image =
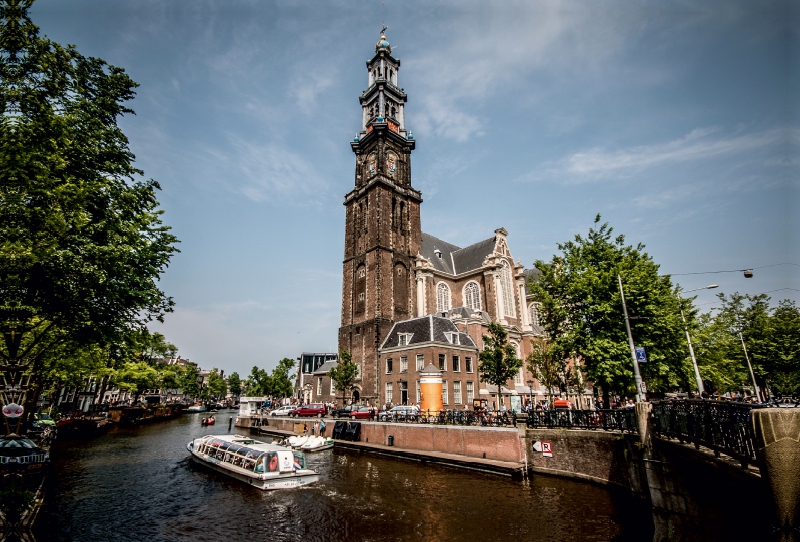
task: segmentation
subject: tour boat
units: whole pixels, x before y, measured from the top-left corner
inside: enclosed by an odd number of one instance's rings
[[[302,486],[318,481],[319,475],[316,471],[307,469],[303,452],[275,444],[269,444],[241,435],[210,435],[194,439],[187,444],[192,460],[263,490],[283,489]]]
[[[335,445],[333,439],[320,436],[307,436],[301,435],[299,436],[293,436],[288,438],[288,444],[294,449],[299,449],[305,451],[319,451],[331,448]]]

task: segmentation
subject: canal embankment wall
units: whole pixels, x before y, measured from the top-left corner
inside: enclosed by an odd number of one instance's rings
[[[525,463],[525,444],[517,428],[457,426],[379,422],[362,422],[361,427],[361,442],[388,446],[391,435],[393,447],[418,451],[428,451],[474,458],[508,462]],[[261,426],[286,431],[295,431],[295,420],[282,418],[264,418]],[[334,420],[326,420],[328,436],[332,433]],[[315,417],[298,422],[310,425],[318,421]]]

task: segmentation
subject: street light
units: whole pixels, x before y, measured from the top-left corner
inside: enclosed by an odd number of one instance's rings
[[[632,357],[634,372],[636,391],[636,401],[641,402],[645,400],[645,393],[644,384],[640,372],[630,325],[630,320],[628,314],[624,296],[623,287],[621,279],[621,275],[618,274],[619,287],[624,313],[627,332],[629,340],[629,345]]]
[[[682,306],[680,306],[681,315],[685,330],[688,345],[694,369],[698,389],[698,393],[701,397],[704,391],[705,391],[699,371],[688,328],[682,308]],[[714,289],[719,286],[716,284],[712,284],[707,286],[686,291],[682,293],[688,293],[701,290]]]

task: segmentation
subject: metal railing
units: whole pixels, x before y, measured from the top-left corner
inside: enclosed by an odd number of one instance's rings
[[[376,420],[381,421],[400,423],[416,423],[442,425],[485,426],[499,427],[516,425],[516,415],[515,411],[497,412],[478,412],[467,410],[442,410],[437,412],[433,411],[421,411],[417,414],[402,413],[393,415],[379,412],[375,417]]]
[[[528,428],[545,428],[552,429],[557,428],[598,430],[628,432],[637,432],[636,414],[634,409],[581,410],[580,410],[557,409],[553,410],[533,410],[528,413],[526,424]]]
[[[653,407],[653,415],[654,429],[657,435],[664,438],[675,438],[682,442],[691,442],[698,446],[702,445],[713,450],[717,456],[721,452],[742,462],[743,466],[756,461],[756,449],[751,421],[751,411],[760,406],[745,403],[696,399],[654,402]]]

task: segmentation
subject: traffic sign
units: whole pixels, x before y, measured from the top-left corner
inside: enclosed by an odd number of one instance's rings
[[[635,347],[636,357],[638,363],[643,363],[647,362],[646,352],[644,347]]]
[[[553,457],[552,449],[552,445],[550,441],[541,441],[541,443],[542,453],[543,457]]]

